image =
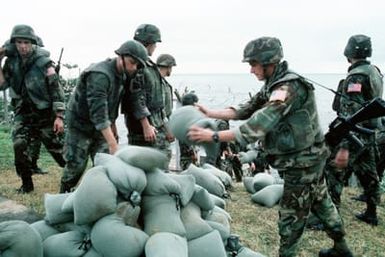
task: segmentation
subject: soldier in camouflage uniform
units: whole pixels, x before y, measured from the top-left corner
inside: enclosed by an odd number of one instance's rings
[[[146,63],[144,69],[140,71],[130,85],[126,85],[125,91],[122,100],[121,108],[125,118],[125,123],[128,130],[128,143],[132,145],[147,146],[156,148],[164,152],[171,159],[170,141],[171,137],[168,132],[166,125],[167,121],[165,100],[169,88],[162,83],[162,77],[156,64],[150,58]],[[158,42],[161,42],[161,37],[159,29],[155,25],[149,24],[141,24],[135,32],[134,39],[142,43],[147,50],[149,56],[152,56]]]
[[[58,135],[64,132],[63,113],[65,108],[63,91],[58,82],[58,77],[55,71],[53,63],[49,58],[49,53],[37,46],[37,39],[33,29],[27,25],[16,25],[13,29],[11,34],[10,43],[16,47],[18,53],[9,55],[5,63],[3,68],[0,68],[0,89],[5,89],[10,88],[10,93],[15,114],[14,120],[15,124],[12,135],[14,148],[16,172],[22,178],[22,185],[18,191],[21,193],[28,193],[34,190],[34,186],[32,180],[32,161],[29,153],[31,141],[33,137],[40,137],[48,151],[59,164],[64,166],[64,160],[62,154],[63,146]],[[0,60],[7,54],[3,48],[0,52]]]
[[[269,164],[278,170],[285,180],[283,196],[280,202],[279,219],[280,248],[279,257],[295,256],[298,242],[304,230],[310,211],[316,214],[324,224],[327,233],[334,241],[334,248],[320,250],[319,256],[353,256],[344,240],[345,233],[342,220],[336,208],[329,197],[323,173],[324,164],[329,152],[324,143],[324,138],[319,124],[313,86],[300,76],[288,70],[288,65],[286,61],[281,61],[283,54],[280,42],[277,38],[267,37],[262,37],[248,43],[245,48],[243,61],[250,64],[252,73],[265,82],[261,90],[246,103],[236,108],[230,108],[219,110],[210,110],[200,105],[200,109],[209,117],[223,119],[248,119],[244,124],[234,129],[216,132],[198,127],[192,127],[189,132],[190,139],[198,141],[229,141],[236,140],[244,145],[252,143],[258,140],[262,140]]]
[[[67,113],[68,127],[68,132],[66,135],[66,140],[65,157],[67,162],[61,180],[60,193],[71,191],[75,187],[86,168],[88,157],[91,156],[92,160],[97,152],[101,152],[113,154],[118,149],[117,134],[114,124],[118,114],[118,108],[123,87],[123,84],[128,83],[134,77],[138,67],[142,67],[147,59],[147,51],[140,43],[134,40],[130,40],[122,44],[115,52],[119,56],[94,64],[92,64],[82,72],[77,86],[69,101]]]
[[[353,114],[363,107],[364,103],[371,100],[376,97],[382,97],[383,87],[383,76],[378,68],[370,63],[366,58],[371,56],[372,51],[370,38],[364,35],[355,35],[350,37],[344,51],[344,54],[351,65],[348,70],[347,78],[342,83],[342,96],[339,100],[340,112],[342,116],[347,117]],[[362,213],[355,215],[358,219],[372,225],[378,225],[377,210],[377,206],[380,201],[380,182],[376,167],[376,150],[375,135],[365,135],[361,133],[357,133],[356,135],[364,145],[364,148],[360,147],[355,144],[351,143],[347,140],[343,140],[339,146],[334,161],[337,168],[345,168],[349,165],[359,180],[364,189],[364,193],[366,196],[367,209]],[[364,121],[360,125],[366,128],[375,130],[380,128],[380,118]]]

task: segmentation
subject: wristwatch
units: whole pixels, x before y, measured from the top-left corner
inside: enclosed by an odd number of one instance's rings
[[[217,131],[215,131],[212,136],[212,138],[213,142],[218,143],[219,141],[219,136]]]

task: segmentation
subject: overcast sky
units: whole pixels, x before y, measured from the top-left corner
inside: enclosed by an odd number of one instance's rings
[[[302,73],[314,73],[323,72],[342,73],[346,71],[347,64],[342,52],[351,34],[366,34],[372,38],[373,52],[372,62],[385,70],[385,2],[370,0],[325,0],[321,1],[303,0],[283,0],[279,1],[269,0],[151,0],[93,0],[68,0],[64,1],[48,0],[17,0],[2,2],[0,20],[0,42],[7,40],[15,24],[30,24],[42,39],[53,60],[57,60],[61,47],[65,48],[62,63],[78,64],[82,68],[106,58],[114,56],[114,51],[125,41],[133,38],[134,31],[141,23],[151,23],[159,27],[163,38],[154,53],[153,60],[161,53],[169,53],[175,57],[178,65],[174,70],[174,74],[197,73],[249,73],[249,66],[241,62],[244,46],[251,40],[261,36],[274,36],[279,38],[283,45],[285,58],[293,69]]]

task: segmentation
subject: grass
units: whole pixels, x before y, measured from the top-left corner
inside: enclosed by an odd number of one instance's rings
[[[277,226],[278,216],[278,206],[271,208],[261,207],[251,202],[251,196],[243,187],[242,183],[237,183],[231,193],[231,200],[228,200],[227,211],[231,214],[232,218],[231,229],[232,233],[240,235],[241,242],[246,246],[267,256],[273,257],[277,256],[279,242],[279,238]],[[43,198],[45,193],[57,193],[58,191],[62,169],[58,167],[43,147],[41,157],[39,163],[42,168],[50,172],[46,175],[34,175],[33,178],[35,186],[35,191],[26,195],[20,195],[14,190],[20,186],[20,180],[16,175],[14,170],[12,145],[10,137],[10,129],[5,127],[0,127],[0,141],[1,145],[0,154],[0,176],[1,180],[0,187],[0,195],[5,196],[34,210],[43,216],[44,212]],[[360,194],[361,190],[356,188],[346,188],[342,196],[342,206],[341,211],[347,233],[347,239],[350,246],[356,257],[385,257],[384,244],[385,246],[385,206],[383,202],[378,208],[378,215],[380,219],[380,224],[376,227],[370,226],[365,223],[356,220],[354,214],[360,212],[365,208],[365,204],[351,200],[350,197]],[[299,245],[298,257],[311,257],[318,256],[318,251],[322,248],[326,248],[331,247],[332,242],[324,232],[305,230]]]

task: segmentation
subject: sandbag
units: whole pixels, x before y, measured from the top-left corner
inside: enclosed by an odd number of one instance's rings
[[[179,201],[176,197],[168,195],[160,195],[158,196],[144,196],[142,200],[142,211],[144,223],[144,231],[150,236],[156,233],[161,232],[168,232],[176,234],[183,237],[187,234],[181,220],[180,211],[180,205]]]
[[[47,224],[45,220],[40,220],[29,225],[35,230],[35,231],[39,233],[40,236],[42,241],[43,241],[47,238],[53,235],[61,233],[58,230],[48,224]]]
[[[266,187],[252,195],[251,199],[256,203],[270,208],[277,204],[282,197],[283,193],[283,185],[281,184],[274,184],[276,185],[271,185]]]
[[[63,233],[57,234],[49,237],[43,242],[44,252],[44,257],[60,257],[64,256],[69,257],[81,257],[89,250],[91,246],[91,242],[89,236],[78,231],[70,231]]]
[[[149,238],[146,243],[145,248],[145,253],[146,257],[188,257],[188,253],[187,240],[175,234],[164,232],[159,232],[161,233],[156,233]]]
[[[214,206],[214,208],[208,211],[202,211],[202,218],[206,220],[208,216],[209,216],[213,213],[211,212],[218,212],[222,214],[226,217],[229,222],[233,221],[232,220],[231,215],[225,210],[217,206]]]
[[[159,169],[155,168],[151,172],[147,172],[147,185],[143,191],[143,195],[152,196],[167,194],[176,194],[180,195],[181,191],[181,188],[179,184],[165,173]]]
[[[93,248],[95,248],[96,252],[105,257],[137,257],[141,256],[144,250],[145,245],[148,238],[148,235],[139,229],[124,225],[122,219],[118,217],[114,214],[102,218],[95,223],[91,232],[91,240]]]
[[[98,253],[92,246],[83,257],[104,257]]]
[[[219,211],[220,208],[215,208],[207,214],[204,218],[207,221],[213,221],[218,223],[222,225],[229,231],[230,231],[230,222],[229,215],[226,215],[223,211]]]
[[[204,188],[198,185],[195,185],[195,189],[193,197],[191,198],[191,202],[192,202],[199,206],[202,211],[207,211],[212,210],[215,206],[214,202],[209,192]]]
[[[222,239],[218,231],[217,230],[213,230],[213,231],[199,238],[193,239],[195,240],[188,241],[188,256],[191,257],[227,257],[227,256]]]
[[[209,128],[213,130],[217,130],[215,120],[208,118],[201,112],[193,106],[183,106],[173,111],[169,119],[168,127],[174,136],[181,142],[188,145],[192,145],[197,144],[201,145],[204,149],[206,153],[206,158],[209,162],[214,163],[218,155],[220,143],[209,142],[199,143],[191,141],[188,137],[187,134],[191,126],[193,125],[204,128]]]
[[[128,164],[121,159],[119,157],[104,153],[97,153],[95,157],[95,166],[99,165],[104,167],[107,171],[107,175],[108,177],[123,197],[128,200],[132,192],[135,191],[142,193],[147,183],[146,176],[145,172],[141,169]]]
[[[52,225],[52,227],[59,231],[61,233],[72,231],[78,231],[84,234],[90,234],[91,228],[92,228],[90,224],[81,225],[77,225],[72,221],[70,222],[63,223]]]
[[[258,156],[259,152],[255,150],[250,150],[246,152],[239,152],[239,159],[242,164],[249,163],[253,162]]]
[[[68,196],[64,201],[61,208],[62,212],[67,213],[72,213],[73,215],[73,204],[75,192],[70,192],[72,193],[68,193]]]
[[[238,252],[236,256],[239,257],[265,257],[265,255],[263,255],[257,252],[252,251],[251,249],[246,247],[242,247]]]
[[[190,174],[194,176],[197,184],[203,187],[209,191],[207,192],[209,192],[220,197],[224,197],[226,196],[226,192],[225,188],[223,184],[217,177],[203,169],[198,167],[193,164],[192,164],[188,167],[189,168],[181,173],[181,174],[185,175],[186,174]]]
[[[115,187],[107,177],[105,168],[101,166],[97,166],[88,170],[82,179],[80,184],[76,190],[75,193],[73,205],[74,209],[74,222],[78,225],[88,224],[93,222],[108,214],[114,213],[117,205],[117,191]]]
[[[116,215],[121,218],[124,224],[129,226],[136,227],[139,225],[137,224],[141,209],[140,206],[134,206],[129,202],[120,202],[117,207],[116,211]]]
[[[168,168],[169,162],[168,158],[165,154],[160,151],[150,147],[146,147],[129,145],[117,151],[114,155],[118,157],[128,164],[141,169],[145,171],[145,172],[150,171],[155,168],[163,170],[167,170]]]
[[[223,171],[212,165],[207,163],[206,163],[202,165],[202,167],[203,169],[208,171],[220,179],[226,189],[228,189],[232,188],[232,179],[230,175],[227,172]]]
[[[64,202],[70,194],[69,193],[61,194],[52,194],[46,193],[44,196],[44,202],[45,210],[46,214],[44,219],[51,225],[71,221],[75,218],[74,217],[73,213],[69,212],[63,212],[62,210],[62,206]]]
[[[210,196],[212,199],[216,207],[217,206],[221,208],[224,209],[226,208],[226,201],[224,199],[217,196],[213,194],[210,194]]]
[[[257,192],[267,186],[274,184],[275,179],[274,178],[274,177],[267,173],[257,173],[254,177],[253,182],[254,188],[256,192]]]
[[[195,179],[193,175],[187,175],[177,174],[167,173],[167,175],[177,182],[180,186],[181,190],[180,194],[180,198],[182,206],[186,206],[191,199],[195,191]]]
[[[14,220],[10,221],[5,221],[0,223],[0,248],[1,256],[8,257],[43,257],[43,251],[42,240],[39,234],[34,229],[30,227],[28,223],[18,220]]]
[[[252,194],[256,193],[256,191],[254,187],[254,177],[243,177],[243,184],[247,192]]]
[[[214,221],[206,220],[206,222],[212,229],[217,230],[220,234],[223,242],[226,242],[230,235],[230,227],[227,227],[222,224],[219,223]]]
[[[199,207],[200,206],[198,206],[192,202],[190,202],[186,207],[182,208],[181,213],[181,219],[185,228],[186,232],[186,237],[188,241],[189,241],[207,234],[213,230],[201,217],[201,211]]]

